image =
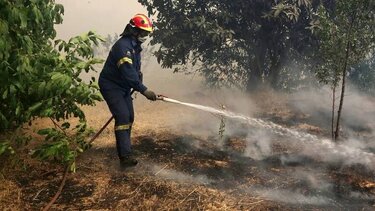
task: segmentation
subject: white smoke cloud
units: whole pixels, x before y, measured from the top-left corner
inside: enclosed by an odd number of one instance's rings
[[[160,177],[164,179],[171,180],[181,183],[201,184],[205,185],[209,184],[213,182],[214,181],[210,179],[205,175],[190,175],[186,173],[174,170],[164,166],[165,167],[155,164],[148,164],[151,166],[151,170],[154,174],[155,176]]]
[[[298,111],[309,115],[312,121],[320,126],[322,126],[329,130],[331,117],[332,105],[332,91],[329,87],[325,86],[320,88],[312,88],[305,90],[296,92],[292,94],[289,101],[289,105],[292,107],[293,111]],[[348,85],[344,100],[342,118],[342,123],[345,127],[343,132],[347,132],[351,130],[365,129],[373,131],[375,130],[375,98],[365,95],[358,91],[352,86]],[[336,113],[339,103],[340,91],[336,92]]]
[[[246,156],[256,160],[261,160],[271,155],[272,153],[272,134],[268,133],[270,132],[265,130],[260,130],[256,129],[258,130],[253,130],[249,132],[248,136],[246,138],[246,148],[244,154]]]
[[[288,204],[309,205],[328,205],[332,203],[326,197],[322,196],[308,196],[301,194],[303,193],[296,192],[286,189],[277,189],[257,188],[249,188],[249,192],[254,194],[261,198],[263,198],[274,201],[288,203]]]

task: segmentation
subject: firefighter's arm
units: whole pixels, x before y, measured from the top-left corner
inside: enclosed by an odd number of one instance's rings
[[[134,90],[138,91],[143,94],[146,98],[150,100],[155,101],[157,100],[157,95],[152,91],[147,89],[147,87],[143,85],[143,84],[140,77],[137,71],[132,64],[128,59],[124,59],[126,60],[123,64],[121,60],[119,64],[118,65],[120,70],[123,78],[127,81]]]
[[[117,66],[124,80],[126,80],[130,86],[132,88],[137,91],[142,93],[147,90],[147,87],[143,84],[135,67],[133,63],[132,57],[130,53],[129,52],[131,51],[125,51],[124,55],[117,61]]]

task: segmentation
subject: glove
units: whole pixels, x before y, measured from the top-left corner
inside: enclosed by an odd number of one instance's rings
[[[152,101],[156,101],[157,100],[157,96],[156,95],[153,91],[149,90],[147,90],[142,93],[147,99],[148,99]]]

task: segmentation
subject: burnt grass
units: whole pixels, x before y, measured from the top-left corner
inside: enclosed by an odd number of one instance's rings
[[[135,137],[133,148],[140,162],[137,167],[126,169],[119,168],[114,145],[106,148],[93,148],[83,154],[78,161],[77,173],[70,174],[61,195],[53,206],[53,210],[100,210],[104,209],[119,210],[252,210],[373,210],[375,206],[375,174],[360,165],[343,166],[338,163],[329,164],[295,153],[299,149],[293,149],[283,144],[281,136],[272,146],[272,155],[260,160],[252,159],[243,155],[246,144],[243,137],[227,137],[223,145],[219,146],[214,138],[202,138],[186,135],[179,135],[167,133],[155,133],[150,136],[141,136]],[[56,192],[61,181],[63,169],[50,165],[47,169],[44,164],[29,167],[26,173],[18,173],[10,179],[15,182],[21,190],[20,207],[27,210],[39,210],[45,206]],[[305,172],[299,176],[298,172]]]

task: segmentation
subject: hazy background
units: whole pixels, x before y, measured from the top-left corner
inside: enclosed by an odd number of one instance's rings
[[[70,0],[56,0],[56,2],[64,5],[65,11],[63,24],[56,25],[57,34],[58,38],[67,39],[75,35],[78,35],[86,32],[92,30],[103,36],[110,34],[112,35],[116,33],[120,34],[132,16],[138,13],[147,13],[147,10],[135,0],[131,1],[127,0],[86,0],[82,1]]]

